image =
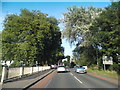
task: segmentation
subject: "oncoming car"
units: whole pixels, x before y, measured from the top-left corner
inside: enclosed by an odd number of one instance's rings
[[[67,72],[67,70],[65,66],[58,66],[57,68],[57,72]]]
[[[75,72],[80,73],[87,73],[86,69],[84,67],[80,66],[76,66],[75,68]]]
[[[57,69],[57,65],[51,65],[51,69]]]

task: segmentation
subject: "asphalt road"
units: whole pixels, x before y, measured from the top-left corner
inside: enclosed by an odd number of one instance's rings
[[[49,81],[45,87],[46,88],[118,88],[118,85],[107,81],[102,79],[97,78],[87,74],[79,74],[75,72],[73,71],[75,70],[70,70],[70,72],[64,73],[58,73]]]

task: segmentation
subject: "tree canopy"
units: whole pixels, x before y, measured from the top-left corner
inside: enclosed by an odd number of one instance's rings
[[[119,24],[120,20],[120,2],[113,2],[110,6],[106,7],[100,15],[99,18],[96,18],[96,22],[94,22],[92,28],[91,26],[92,38],[93,40],[98,47],[102,47],[101,48],[100,52],[104,55],[111,56],[113,57],[114,63],[118,63],[118,57],[116,56],[120,55],[120,42],[119,44],[120,40],[120,22]]]
[[[72,6],[74,7],[68,8],[68,12],[64,13],[64,18],[65,30],[63,31],[64,37],[68,39],[71,44],[73,43],[77,43],[76,46],[75,50],[74,51],[74,56],[76,56],[79,60],[79,58],[84,59],[81,63],[83,64],[90,65],[92,63],[96,63],[95,60],[95,52],[92,42],[89,38],[91,34],[90,32],[90,28],[95,20],[96,17],[98,17],[102,10],[103,9],[91,7],[86,8],[82,7],[81,7]]]
[[[20,15],[14,14],[7,15],[6,19],[4,21],[4,29],[2,33],[2,45],[3,43],[2,50],[2,60],[7,61],[12,61],[13,59],[15,66],[19,65],[22,60],[26,65],[30,66],[31,65],[36,64],[36,60],[39,65],[41,65],[55,63],[58,61],[56,58],[64,54],[61,46],[61,34],[60,30],[58,26],[58,20],[53,17],[48,17],[48,15],[41,12],[37,10],[30,11],[26,9],[22,9]]]
[[[74,51],[73,52],[74,58],[78,60],[77,62],[80,62],[80,64],[87,64],[85,65],[97,64],[97,62],[103,63],[102,62],[102,56],[106,55],[106,56],[110,57],[111,55],[113,58],[113,62],[118,64],[118,57],[120,54],[120,29],[119,31],[120,27],[120,1],[118,2],[113,2],[107,7],[103,9],[99,8],[89,7],[88,8],[73,6],[75,7],[68,8],[68,12],[64,13],[64,19],[65,29],[63,33],[65,38],[67,38],[68,39],[70,43],[75,43],[76,45],[76,47]]]

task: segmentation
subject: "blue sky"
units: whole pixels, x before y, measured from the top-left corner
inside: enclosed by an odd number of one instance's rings
[[[96,0],[0,0],[3,2],[110,2],[112,0],[98,0],[100,1]],[[113,0],[116,1],[118,0]]]
[[[1,4],[0,2],[0,7],[2,4],[2,8],[0,8],[0,12],[1,12],[2,9],[2,14],[0,13],[0,23],[4,22],[3,21],[3,20],[7,14],[13,14],[11,13],[20,14],[20,9],[24,9],[25,8],[29,10],[39,10],[43,13],[45,13],[49,15],[49,16],[53,16],[58,19],[62,18],[63,16],[62,14],[65,12],[67,12],[67,8],[74,6],[81,6],[85,7],[92,6],[99,8],[103,8],[111,4],[110,2],[2,2]],[[68,42],[64,39],[62,41],[62,45],[65,49],[65,55],[69,55],[71,56],[72,54],[72,50],[76,47],[74,46],[71,47]],[[64,28],[64,27],[61,23],[59,26],[60,26],[61,32]],[[3,28],[1,23],[0,26],[0,30],[4,29]],[[13,1],[15,0],[10,0]]]

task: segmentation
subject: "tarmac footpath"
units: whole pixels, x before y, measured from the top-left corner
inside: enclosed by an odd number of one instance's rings
[[[49,70],[43,71],[29,76],[22,78],[21,78],[17,80],[10,81],[3,84],[2,85],[2,90],[27,90],[27,88],[31,87],[33,85],[47,76],[55,70],[51,69]]]

